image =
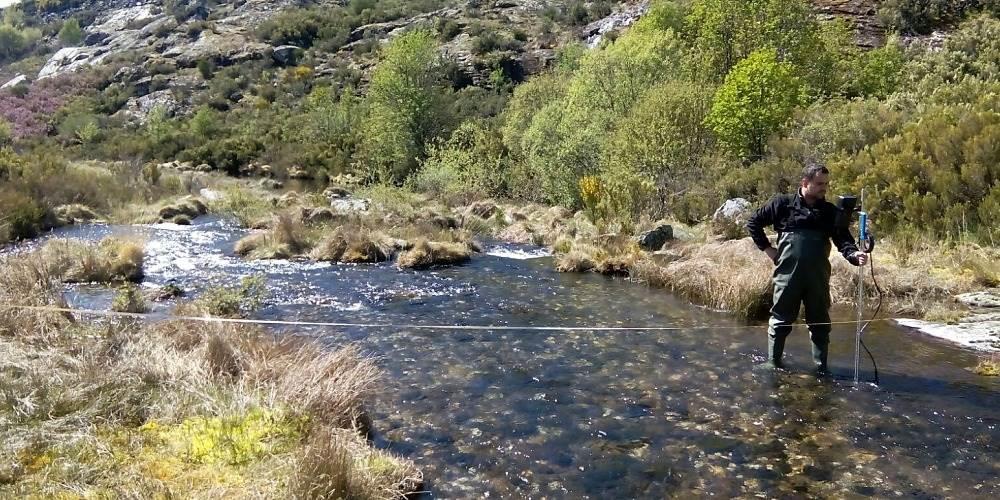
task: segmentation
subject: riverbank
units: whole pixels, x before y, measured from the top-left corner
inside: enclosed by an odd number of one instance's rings
[[[354,498],[394,498],[417,489],[423,480],[413,463],[373,448],[365,439],[370,423],[366,407],[379,389],[382,373],[376,362],[349,344],[333,349],[293,335],[274,336],[271,332],[249,326],[173,320],[135,322],[123,319],[100,322],[67,314],[0,308],[0,351],[4,360],[0,383],[5,388],[0,409],[2,455],[13,458],[0,464],[0,495],[18,497],[75,495],[149,498],[174,495],[223,496],[250,492],[266,497],[313,498],[331,494]],[[0,303],[58,307],[65,304],[60,283],[68,279],[119,283],[135,276],[134,268],[142,264],[142,253],[133,246],[108,240],[95,251],[81,245],[55,240],[32,254],[7,257],[0,265]],[[238,315],[254,298],[239,291],[220,289],[176,306],[187,316],[206,316],[226,309]]]

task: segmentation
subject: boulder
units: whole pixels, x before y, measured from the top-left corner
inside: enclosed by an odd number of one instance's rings
[[[98,45],[104,42],[110,35],[104,32],[91,32],[84,38],[83,42],[85,46],[93,46]]]
[[[287,174],[288,178],[293,179],[313,179],[313,175],[309,172],[301,167],[297,166],[293,166],[288,169]]]
[[[957,295],[955,298],[961,303],[972,308],[987,309],[1000,308],[1000,290],[994,290],[992,291],[982,291]]]
[[[669,241],[673,239],[673,227],[670,225],[661,225],[654,229],[643,232],[635,239],[638,245],[645,250],[650,251],[658,251]]]
[[[18,74],[17,76],[2,85],[0,85],[0,89],[4,89],[6,88],[13,87],[27,81],[26,75],[22,74]]]
[[[159,302],[168,300],[184,296],[185,294],[184,290],[172,282],[150,292],[147,298],[152,301]]]
[[[351,198],[345,199],[335,199],[331,201],[331,208],[340,212],[365,212],[369,210],[371,202],[367,199]]]
[[[330,222],[344,219],[345,215],[334,212],[331,208],[317,207],[319,208],[302,208],[302,218],[303,222],[311,224],[317,224]]]
[[[719,234],[728,239],[736,239],[747,235],[744,227],[752,212],[752,207],[749,201],[742,198],[734,198],[727,201],[714,212],[712,219],[712,226],[714,231]]]
[[[300,47],[292,45],[282,45],[273,48],[272,57],[278,64],[285,66],[295,65],[297,61],[298,56],[302,49]]]
[[[124,109],[119,112],[129,119],[139,124],[144,124],[148,121],[149,115],[154,109],[162,109],[168,117],[174,116],[180,110],[181,105],[176,99],[171,90],[160,90],[141,97],[132,98],[127,101]]]

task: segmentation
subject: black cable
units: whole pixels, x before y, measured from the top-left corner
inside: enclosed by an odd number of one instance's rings
[[[873,355],[863,341],[863,335],[872,321],[876,319],[882,307],[884,297],[884,293],[878,283],[874,269],[874,260],[869,252],[869,261],[871,274],[873,282],[878,293],[878,300],[876,308],[871,318],[861,329],[858,334],[860,343],[868,355],[872,362],[874,370],[874,381],[875,385],[879,385],[879,377],[877,364]]]

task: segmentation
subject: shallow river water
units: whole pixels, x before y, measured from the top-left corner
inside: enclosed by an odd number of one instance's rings
[[[94,241],[111,233],[137,235],[147,240],[146,285],[162,285],[172,280],[193,293],[215,284],[235,284],[243,275],[264,274],[270,294],[261,318],[305,321],[425,325],[673,326],[675,331],[467,331],[394,328],[288,328],[286,333],[311,336],[335,346],[351,340],[379,359],[389,377],[372,409],[376,444],[416,461],[427,477],[425,498],[649,498],[698,496],[976,498],[1000,498],[1000,380],[977,376],[968,370],[978,361],[973,353],[888,323],[873,324],[867,341],[879,364],[881,385],[852,386],[853,324],[834,327],[830,379],[820,380],[809,374],[809,342],[804,328],[790,336],[787,373],[755,373],[750,367],[764,360],[765,327],[691,305],[663,291],[600,276],[556,273],[545,254],[534,248],[493,245],[469,265],[429,272],[400,271],[391,265],[357,266],[288,262],[243,262],[232,254],[232,244],[246,233],[223,220],[204,216],[193,226],[87,226],[62,229],[55,236]],[[112,295],[104,288],[78,287],[67,290],[73,305],[107,309]],[[871,363],[865,360],[863,378],[872,379]]]

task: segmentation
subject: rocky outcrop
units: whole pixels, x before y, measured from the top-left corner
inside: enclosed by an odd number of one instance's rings
[[[584,27],[582,31],[582,36],[585,40],[588,47],[593,48],[598,46],[605,35],[611,32],[620,30],[633,24],[649,11],[650,5],[649,0],[645,0],[637,3],[622,6],[606,18],[591,23]]]
[[[820,18],[825,20],[840,19],[845,19],[854,30],[857,44],[862,47],[871,48],[879,46],[884,42],[885,34],[885,27],[878,18],[877,10],[881,0],[811,0]]]
[[[23,74],[19,74],[13,78],[2,85],[0,85],[0,89],[4,89],[6,88],[13,87],[27,81],[27,76]]]
[[[915,329],[925,334],[939,338],[953,343],[980,351],[995,352],[1000,352],[1000,288],[962,294],[955,296],[956,301],[969,308],[970,312],[963,318],[953,323],[946,324],[910,319],[900,319],[894,320],[901,325]]]
[[[125,107],[115,115],[122,117],[131,122],[140,125],[144,124],[149,120],[149,115],[156,110],[161,110],[168,118],[177,115],[182,106],[176,99],[172,90],[162,90],[147,94],[141,97],[131,98],[127,101]]]

